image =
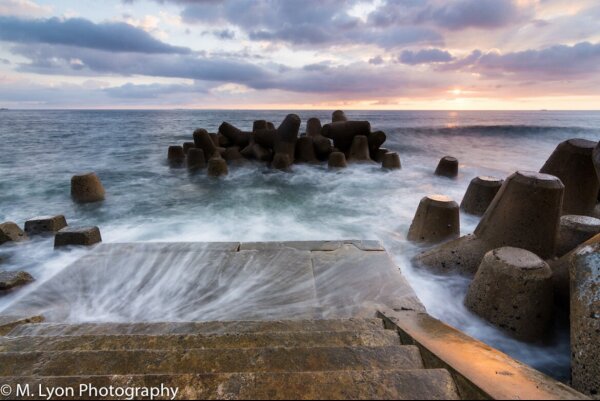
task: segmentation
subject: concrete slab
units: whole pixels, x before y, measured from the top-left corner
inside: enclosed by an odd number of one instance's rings
[[[426,311],[404,277],[385,251],[363,251],[353,245],[345,245],[336,251],[328,252],[313,252],[313,266],[318,299],[324,317],[373,316],[376,312],[377,308],[383,305],[396,310],[403,310]]]

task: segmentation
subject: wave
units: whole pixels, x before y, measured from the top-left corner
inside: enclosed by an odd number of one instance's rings
[[[397,128],[395,131],[399,133],[407,133],[429,135],[433,134],[446,135],[496,135],[500,134],[507,135],[552,134],[559,133],[586,134],[590,135],[595,134],[600,134],[600,129],[575,126],[513,125],[507,124],[505,125],[470,125],[446,127],[407,127]]]

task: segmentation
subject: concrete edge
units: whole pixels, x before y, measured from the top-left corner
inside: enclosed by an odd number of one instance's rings
[[[455,381],[462,399],[519,399],[542,400],[589,399],[584,395],[499,351],[434,318],[427,314],[407,311],[396,311],[389,309],[382,309],[377,313],[384,321],[386,328],[398,330],[403,344],[415,344],[420,348],[426,368],[445,368],[450,371]]]

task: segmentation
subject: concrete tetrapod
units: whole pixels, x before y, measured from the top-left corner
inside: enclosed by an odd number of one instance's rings
[[[173,167],[183,167],[185,160],[185,153],[183,147],[175,145],[176,146],[169,146],[168,150],[168,154],[167,158],[170,166]]]
[[[368,162],[372,161],[370,157],[368,139],[366,136],[358,135],[353,138],[351,147],[349,153],[348,161],[361,163],[362,162]]]
[[[285,171],[289,170],[292,164],[292,163],[287,153],[276,153],[271,164],[271,167],[275,169]]]
[[[557,245],[557,250],[556,255],[559,257],[563,256],[594,236],[600,233],[600,219],[594,218],[594,217],[574,215],[566,215],[561,217]]]
[[[472,311],[513,336],[524,341],[539,341],[547,337],[553,323],[554,307],[552,272],[548,264],[531,252],[519,248],[503,247],[489,252],[485,255],[474,279],[469,288],[464,304]]]
[[[576,253],[572,259],[570,271],[571,287],[570,312],[571,326],[572,374],[572,384],[574,388],[596,399],[600,399],[600,347],[598,336],[600,332],[600,243],[584,247]]]
[[[332,121],[333,123],[338,122],[343,122],[347,121],[347,118],[343,110],[337,110],[332,113]]]
[[[328,164],[329,169],[347,168],[347,165],[345,156],[343,152],[332,152],[329,157]]]
[[[401,162],[398,153],[394,152],[388,152],[386,151],[382,158],[382,168],[384,169],[388,169],[392,170],[395,169],[401,169]]]
[[[206,158],[211,158],[218,152],[217,147],[207,131],[204,129],[197,129],[193,134],[193,136],[196,148],[202,149]]]
[[[479,216],[484,215],[487,209],[502,186],[503,180],[497,178],[485,176],[478,176],[471,181],[461,203],[460,208],[467,213]]]
[[[296,114],[288,114],[277,129],[274,141],[273,148],[275,155],[280,154],[285,154],[288,156],[290,165],[294,162],[295,156],[295,151],[301,120]],[[283,158],[279,157],[277,164],[280,165],[280,162],[283,162]],[[275,159],[273,163],[275,165]]]
[[[596,142],[583,139],[570,139],[559,144],[540,171],[542,173],[554,175],[561,179],[565,186],[565,190],[563,208],[563,214],[587,215],[591,215],[597,202],[600,185],[595,170],[592,155],[597,144]]]
[[[377,156],[378,152],[381,147],[385,142],[387,138],[386,134],[382,131],[377,131],[369,133],[368,137],[370,157],[374,160]]]
[[[187,160],[187,167],[192,171],[200,169],[206,168],[206,161],[203,149],[193,148],[188,151]]]
[[[368,137],[371,131],[371,127],[369,121],[347,121],[343,122],[336,122],[324,125],[322,129],[322,135],[333,140],[334,147],[344,152],[348,152],[352,145],[354,137],[360,135]]]
[[[314,118],[310,118],[307,120],[306,131],[306,136],[314,137],[317,136],[321,136],[321,132],[322,126],[321,121],[317,118],[312,117]]]
[[[583,243],[573,250],[563,256],[562,257],[548,260],[548,262],[553,272],[553,276],[555,300],[556,305],[568,311],[570,299],[570,277],[569,272],[572,260],[574,256],[585,248],[591,246],[595,246],[596,244],[600,244],[600,234],[598,234]]]
[[[416,242],[437,243],[460,237],[460,228],[459,207],[457,203],[447,196],[439,195],[431,195],[425,197],[421,200],[415,216],[410,227],[407,238],[411,241]]]
[[[600,182],[600,142],[598,142],[598,143],[594,150],[593,155],[593,160],[595,168],[599,182]]]
[[[319,163],[315,153],[315,148],[313,140],[313,137],[308,136],[305,136],[298,138],[295,151],[296,152],[295,161],[297,163]]]
[[[86,174],[73,176],[71,180],[71,196],[76,202],[83,203],[97,202],[98,201],[104,200],[105,194],[105,190],[99,178],[95,173],[90,173]]]
[[[219,177],[228,175],[228,169],[227,162],[223,159],[219,157],[214,157],[210,159],[209,158],[207,172],[208,176],[213,177]]]
[[[231,124],[227,122],[223,122],[219,128],[219,133],[228,139],[232,145],[238,146],[242,148],[246,147],[250,141],[250,133],[241,130]]]
[[[193,142],[184,142],[183,145],[183,150],[185,154],[186,155],[187,155],[190,149],[195,148],[195,143]]]
[[[459,164],[458,160],[454,157],[450,156],[444,156],[440,161],[435,171],[435,175],[442,176],[450,178],[455,178],[458,174]]]
[[[505,246],[522,248],[530,251],[545,259],[553,257],[555,253],[556,243],[562,207],[563,185],[559,179],[553,176],[533,172],[517,171],[506,180],[478,225],[473,235],[468,235],[441,245],[417,255],[414,260],[420,266],[429,268],[440,273],[458,273],[470,276],[474,275],[483,257],[488,251]]]

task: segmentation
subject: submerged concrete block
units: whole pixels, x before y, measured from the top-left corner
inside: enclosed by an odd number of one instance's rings
[[[1,224],[0,225],[0,245],[9,242],[17,242],[29,239],[25,233],[16,223],[12,222],[6,222]]]
[[[574,388],[596,399],[600,398],[600,342],[598,337],[600,332],[600,243],[585,247],[576,253],[572,259],[570,271],[571,287],[570,317],[571,323],[572,377],[572,384]]]
[[[206,167],[206,161],[203,149],[197,148],[193,148],[189,150],[187,157],[187,167],[191,170],[195,170],[202,169]]]
[[[401,162],[398,153],[394,152],[387,152],[387,149],[386,152],[383,156],[382,159],[382,168],[387,169],[393,170],[394,169],[401,169]]]
[[[507,246],[526,249],[545,259],[553,257],[555,253],[564,187],[560,180],[553,176],[533,172],[519,171],[509,177],[504,183],[475,230],[474,235],[461,238],[441,245],[431,250],[422,253],[415,258],[416,262],[424,267],[428,267],[439,272],[457,272],[470,276],[475,274],[483,256],[490,250]]]
[[[348,120],[343,110],[337,110],[332,113],[332,121],[333,123],[338,122],[344,122]]]
[[[600,233],[600,219],[587,216],[569,215],[561,216],[557,245],[557,250],[556,255],[560,257],[573,250],[580,245],[591,238]]]
[[[94,226],[95,227],[65,227],[55,234],[55,238],[54,247],[56,248],[73,245],[76,246],[89,246],[94,245],[102,241],[99,228]]]
[[[518,248],[504,247],[488,252],[484,257],[466,296],[465,305],[472,311],[520,340],[533,342],[542,340],[548,337],[553,323],[554,309],[554,302],[552,278],[552,272],[548,264],[531,252]]]
[[[348,161],[351,162],[371,162],[368,140],[367,136],[358,135],[353,138],[351,147],[348,154],[349,154]]]
[[[227,162],[223,159],[214,157],[210,159],[209,158],[207,172],[208,176],[213,177],[219,177],[228,175],[228,167]]]
[[[581,139],[570,139],[558,145],[558,146],[539,172],[556,176],[561,180],[565,187],[563,207],[563,214],[587,215],[591,215],[596,204],[600,188],[600,184],[596,175],[592,155],[597,143],[592,141]]]
[[[71,180],[71,195],[74,201],[81,203],[90,203],[104,200],[105,196],[105,190],[98,176],[94,173],[90,173],[86,174],[73,176]]]
[[[332,152],[329,157],[328,163],[328,167],[331,169],[344,168],[348,167],[347,166],[346,158],[343,152]]]
[[[442,176],[450,178],[455,178],[458,174],[459,164],[458,160],[454,157],[450,156],[444,156],[440,161],[435,171],[435,175]]]
[[[209,134],[205,129],[198,129],[194,132],[193,136],[196,148],[202,149],[206,158],[212,158],[217,152],[217,146]]]
[[[55,233],[67,226],[67,222],[64,215],[57,215],[55,216],[44,216],[36,217],[26,221],[25,226],[25,232],[30,235],[46,234],[51,233]]]
[[[22,271],[14,271],[8,272],[4,271],[0,271],[0,296],[4,293],[12,290],[16,288],[21,287],[35,280],[29,273]]]
[[[486,211],[503,184],[503,180],[494,177],[484,176],[480,176],[475,178],[471,181],[459,208],[467,213],[479,216],[484,215]]]
[[[174,145],[176,146],[169,146],[167,159],[170,166],[173,167],[183,167],[185,160],[185,153],[182,146]]]
[[[457,203],[447,196],[439,195],[431,195],[423,198],[420,203],[415,216],[410,227],[407,237],[409,241],[418,242],[437,243],[460,237],[460,228],[459,207]]]

